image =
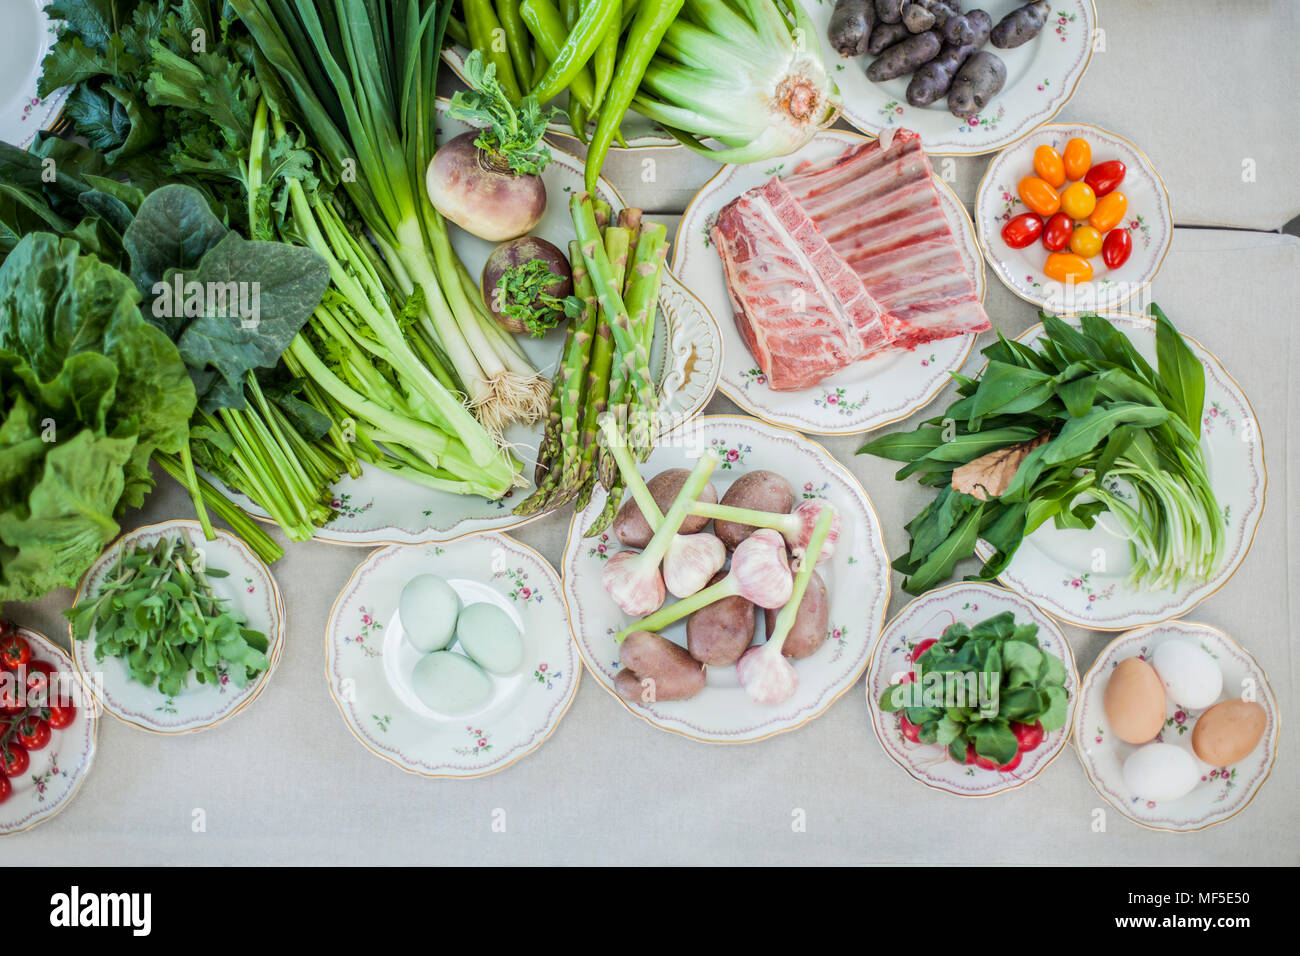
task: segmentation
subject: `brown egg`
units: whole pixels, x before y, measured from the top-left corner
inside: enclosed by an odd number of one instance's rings
[[[1199,758],[1214,767],[1227,767],[1247,757],[1258,745],[1266,729],[1267,716],[1263,707],[1255,701],[1226,700],[1217,704],[1202,714],[1196,723],[1192,735],[1192,747]]]
[[[1154,739],[1164,725],[1166,709],[1166,697],[1163,685],[1156,671],[1145,661],[1135,657],[1122,660],[1111,674],[1104,692],[1104,710],[1112,730],[1121,740],[1133,744],[1142,744]]]

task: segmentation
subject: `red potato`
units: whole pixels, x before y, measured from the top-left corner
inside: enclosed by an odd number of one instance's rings
[[[743,596],[733,595],[702,608],[688,618],[686,628],[688,652],[694,659],[707,666],[727,666],[735,663],[753,641],[755,622],[755,606]],[[708,584],[714,584],[726,577],[726,573],[718,572]]]
[[[653,534],[634,498],[629,497],[619,510],[611,527],[615,536],[624,546],[643,550],[650,541]],[[688,469],[674,468],[660,473],[647,482],[647,487],[663,515],[667,513],[690,473]],[[694,534],[703,530],[708,523],[708,518],[688,514],[677,533],[684,535]],[[710,482],[697,500],[712,504],[719,502],[716,489]]]
[[[807,589],[797,611],[795,621],[781,650],[784,656],[796,660],[806,658],[817,652],[827,640],[829,625],[829,596],[823,580],[815,570],[808,583]],[[779,609],[766,609],[765,614],[765,633],[769,639],[774,631]]]
[[[745,474],[735,481],[723,496],[720,504],[783,515],[790,513],[795,504],[794,490],[788,481],[780,475],[770,471],[760,469]],[[754,526],[728,521],[719,520],[714,523],[714,532],[729,550],[733,550],[756,530]]]
[[[705,684],[705,673],[703,665],[693,659],[686,649],[659,635],[648,631],[633,631],[623,642],[619,659],[625,668],[615,678],[616,691],[625,699],[640,704],[688,699],[701,691]]]

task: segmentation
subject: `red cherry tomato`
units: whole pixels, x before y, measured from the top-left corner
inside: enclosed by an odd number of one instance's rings
[[[1132,241],[1131,236],[1127,229],[1115,228],[1106,235],[1102,248],[1102,256],[1107,268],[1116,269],[1124,265],[1128,260],[1132,252]]]
[[[1065,249],[1069,243],[1074,230],[1074,223],[1066,213],[1057,213],[1048,220],[1042,232],[1042,240],[1045,247],[1051,251],[1056,252]]]
[[[1022,753],[1018,751],[1008,763],[996,768],[1001,772],[1009,772],[1017,768],[1021,761]]]
[[[25,694],[20,683],[12,677],[0,677],[0,717],[12,717],[21,713],[25,708]]]
[[[9,777],[17,777],[24,773],[30,764],[29,752],[20,744],[13,741],[5,745],[3,752],[0,752],[0,773]]]
[[[12,786],[7,777],[0,775],[0,803],[4,803],[12,794]]]
[[[1020,752],[1031,751],[1041,744],[1044,737],[1044,730],[1040,721],[1031,725],[1018,722],[1011,722],[1011,729],[1017,740]]]
[[[49,707],[49,716],[47,720],[50,728],[54,730],[63,730],[70,726],[75,720],[77,711],[74,705],[53,703]]]
[[[31,660],[31,650],[27,641],[19,635],[11,631],[0,639],[0,665],[9,670],[16,670]]]
[[[24,681],[29,699],[29,704],[33,706],[44,706],[49,696],[50,689],[53,684],[52,676],[55,672],[53,666],[43,661],[33,660],[26,665],[20,675]]]
[[[29,751],[39,751],[49,744],[51,737],[50,725],[44,720],[34,716],[29,716],[19,723],[17,730],[20,743]]]
[[[1043,219],[1035,213],[1024,213],[1013,218],[1004,225],[1001,234],[1004,242],[1012,248],[1019,249],[1029,246],[1041,235],[1043,228]]]
[[[910,657],[911,661],[916,661],[932,646],[937,643],[937,639],[930,638],[919,642],[912,650]]]
[[[919,743],[920,727],[911,723],[904,714],[900,714],[899,718],[900,722],[900,731],[906,739],[914,743]]]
[[[1126,168],[1124,163],[1118,160],[1112,160],[1092,166],[1084,177],[1084,182],[1091,187],[1097,197],[1103,196],[1111,192],[1121,184],[1126,174]]]

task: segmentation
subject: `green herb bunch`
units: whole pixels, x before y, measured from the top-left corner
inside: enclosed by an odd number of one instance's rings
[[[554,110],[542,111],[535,96],[526,96],[517,106],[512,105],[497,79],[495,65],[486,62],[480,51],[475,50],[466,58],[465,71],[470,90],[456,92],[451,100],[447,115],[481,128],[475,140],[476,147],[493,157],[502,159],[514,173],[520,175],[539,175],[551,161],[551,152],[540,143]]]
[[[970,626],[957,621],[915,660],[917,682],[887,687],[879,702],[882,712],[902,711],[908,721],[919,729],[919,742],[946,746],[954,760],[965,763],[969,744],[974,746],[976,754],[1003,766],[1012,760],[1020,748],[1011,722],[1033,725],[1040,722],[1045,733],[1064,727],[1068,714],[1068,693],[1065,688],[1066,670],[1060,659],[1038,647],[1037,624],[1018,624],[1009,610]],[[986,688],[997,687],[997,714],[982,712],[980,700],[967,697],[959,707],[946,700],[943,705],[928,706],[927,685],[938,686],[938,677],[970,674],[986,675]]]
[[[539,337],[557,326],[564,317],[576,318],[582,312],[583,302],[575,296],[557,297],[548,291],[563,280],[544,259],[534,259],[525,264],[508,268],[500,275],[496,286],[498,311],[527,328],[533,336]]]
[[[99,591],[65,612],[77,640],[95,639],[95,658],[102,662],[108,655],[126,660],[132,679],[172,697],[186,688],[191,670],[199,684],[218,684],[223,674],[240,689],[270,666],[267,635],[250,628],[227,609],[225,600],[216,595],[209,580],[228,576],[228,572],[205,566],[202,556],[184,537],[165,536],[152,546],[138,546],[121,556]]]

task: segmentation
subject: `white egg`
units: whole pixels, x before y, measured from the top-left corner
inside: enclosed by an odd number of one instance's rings
[[[429,653],[445,649],[452,641],[461,607],[460,598],[448,582],[434,574],[421,574],[411,579],[402,590],[399,600],[398,613],[408,641],[418,652]]]
[[[462,648],[471,658],[488,672],[496,674],[509,674],[519,667],[523,659],[523,641],[518,629],[508,614],[495,605],[486,602],[472,604],[464,608],[457,623],[456,634]]]
[[[1190,793],[1199,780],[1200,772],[1194,759],[1187,751],[1173,744],[1152,742],[1138,748],[1124,762],[1122,772],[1124,783],[1131,793],[1144,799],[1159,802],[1175,801]]]
[[[1216,702],[1222,692],[1223,676],[1218,663],[1205,651],[1197,645],[1178,639],[1169,639],[1158,645],[1152,654],[1151,663],[1165,687],[1169,701],[1186,708],[1197,709],[1207,707]]]
[[[492,681],[477,664],[463,655],[446,651],[437,651],[420,659],[412,674],[412,688],[423,703],[434,711],[450,716],[468,714],[480,709],[491,698],[493,691]]]

